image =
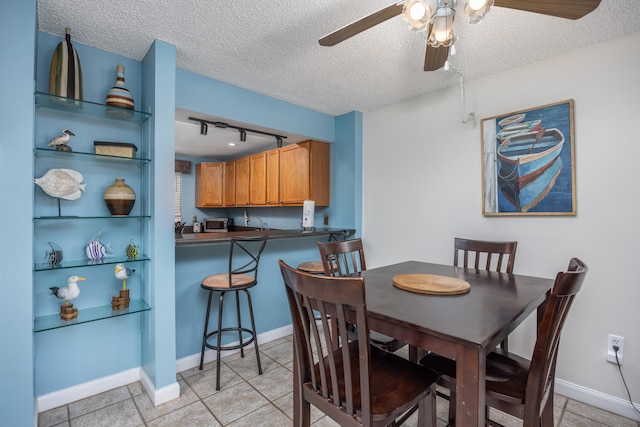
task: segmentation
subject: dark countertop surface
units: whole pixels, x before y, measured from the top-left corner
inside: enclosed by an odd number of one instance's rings
[[[257,237],[261,237],[265,236],[269,239],[281,239],[320,236],[328,236],[333,232],[345,231],[349,237],[355,233],[355,229],[323,228],[317,228],[312,231],[304,231],[300,229],[286,229],[288,230],[278,229],[262,230],[252,227],[234,227],[234,231],[224,232],[195,233],[185,234],[176,234],[175,237],[176,246],[214,244],[228,242],[234,238]]]

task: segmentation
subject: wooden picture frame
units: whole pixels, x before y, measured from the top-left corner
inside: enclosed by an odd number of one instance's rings
[[[482,119],[481,123],[482,149],[482,180],[483,192],[482,211],[484,216],[534,216],[539,215],[576,216],[575,142],[574,129],[574,101],[571,99],[559,102]]]

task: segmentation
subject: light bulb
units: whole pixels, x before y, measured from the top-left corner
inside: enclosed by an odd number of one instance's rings
[[[449,61],[447,60],[446,60],[444,65],[444,69],[445,71],[449,71],[450,67]]]
[[[449,53],[451,56],[455,56],[456,52],[456,48],[455,44],[452,44],[450,48]]]
[[[487,0],[469,0],[468,3],[469,8],[470,8],[473,10],[478,10],[485,6],[485,5],[487,2]]]
[[[426,9],[422,3],[414,3],[411,7],[409,13],[410,17],[414,20],[418,20],[422,19],[425,15],[426,13]]]

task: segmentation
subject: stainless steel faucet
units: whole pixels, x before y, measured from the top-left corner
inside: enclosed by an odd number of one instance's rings
[[[255,216],[253,217],[249,217],[247,222],[247,226],[249,226],[249,225],[253,219],[257,219],[260,223],[260,229],[263,230],[268,230],[268,226],[259,216]]]

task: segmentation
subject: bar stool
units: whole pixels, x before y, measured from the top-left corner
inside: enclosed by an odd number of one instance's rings
[[[312,274],[324,274],[324,269],[322,261],[307,261],[301,263],[297,265],[296,269]],[[345,240],[347,235],[349,234],[347,230],[342,230],[338,231],[330,232],[328,241],[340,241]]]
[[[241,357],[244,357],[244,347],[254,342],[258,371],[261,376],[262,372],[259,354],[254,317],[249,289],[257,284],[257,276],[259,260],[266,244],[266,238],[239,238],[231,240],[229,256],[229,267],[227,272],[208,276],[201,281],[201,288],[209,292],[203,337],[199,369],[203,370],[205,348],[216,350],[216,390],[220,390],[220,375],[221,351],[235,350],[240,349]],[[234,292],[236,296],[236,307],[238,326],[222,327],[223,302],[226,292]],[[213,292],[220,292],[218,307],[218,324],[216,330],[208,332],[208,328]],[[241,320],[239,291],[246,293],[251,323],[251,329],[242,327]],[[237,332],[239,343],[235,345],[229,345],[223,346],[221,342],[222,334],[226,332]],[[216,344],[209,344],[209,340],[213,336],[217,337]],[[243,341],[243,332],[252,336],[247,340]]]

